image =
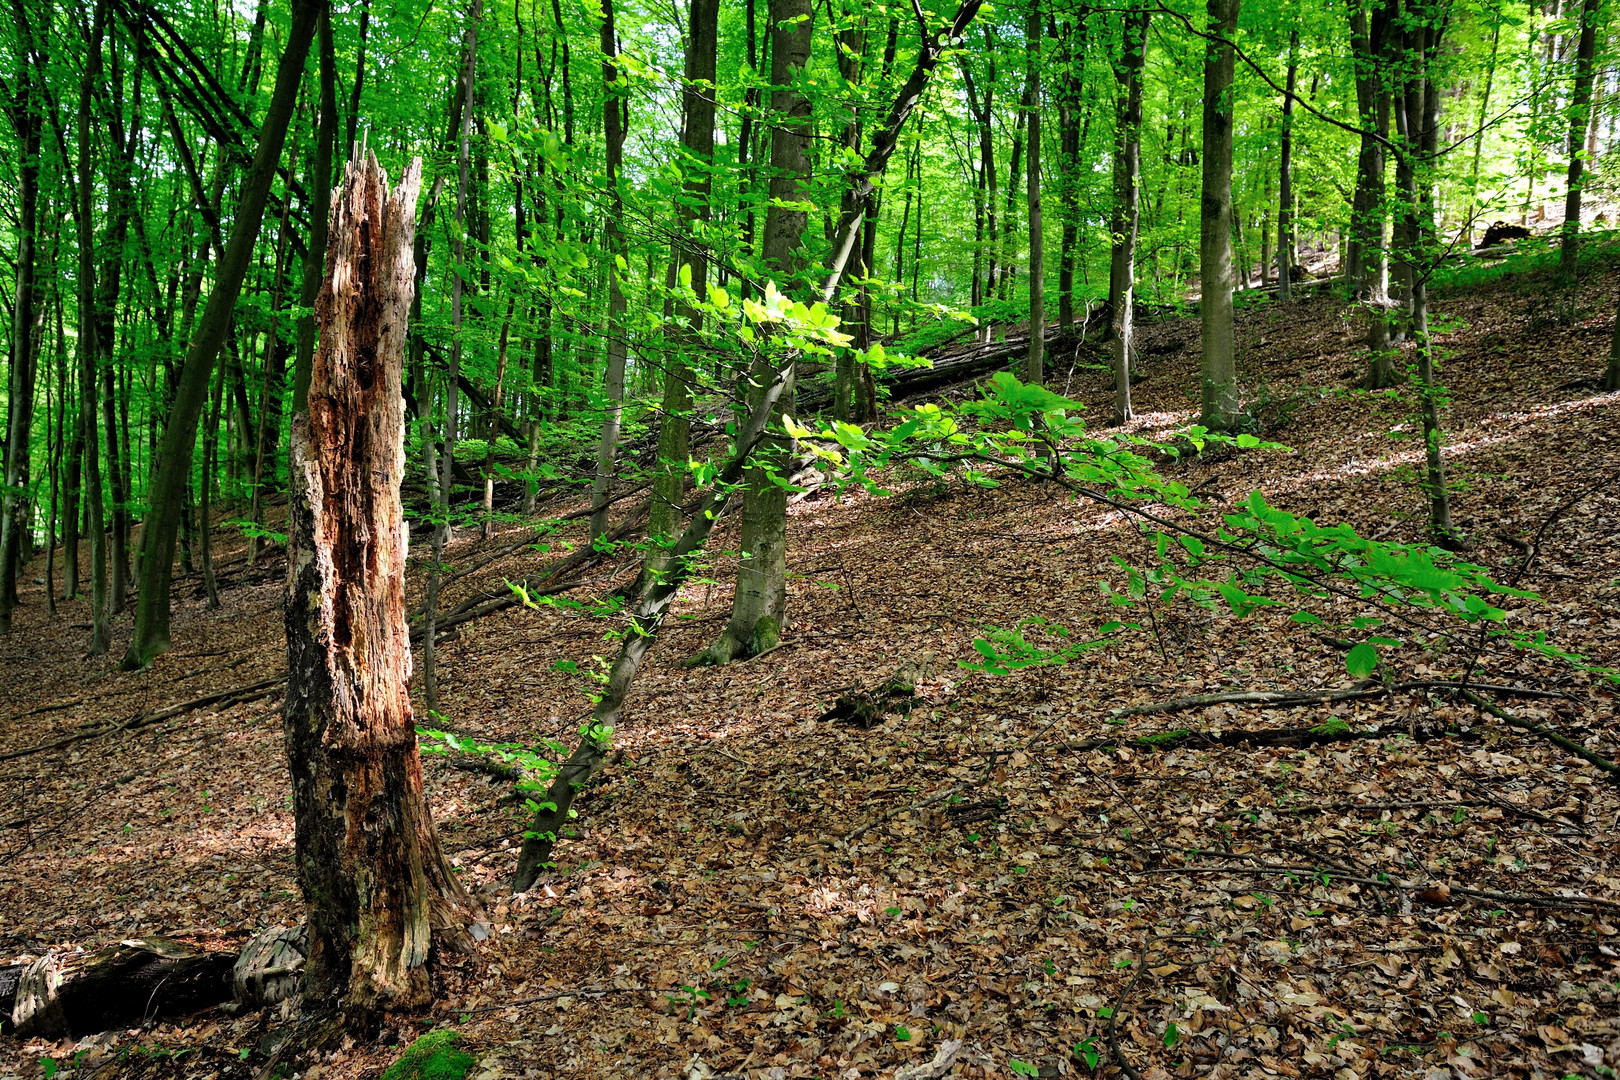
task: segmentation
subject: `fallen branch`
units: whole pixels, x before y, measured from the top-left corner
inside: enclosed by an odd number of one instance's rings
[[[1138,715],[1153,715],[1186,710],[1217,704],[1246,704],[1277,708],[1300,707],[1316,704],[1381,697],[1391,693],[1420,689],[1448,689],[1461,691],[1466,697],[1471,689],[1511,696],[1566,699],[1570,696],[1562,692],[1494,684],[1467,684],[1444,680],[1415,680],[1386,685],[1362,685],[1330,690],[1257,691],[1234,691],[1202,695],[1117,708],[1107,714],[1113,718]]]
[[[1330,879],[1381,888],[1386,887],[1418,893],[1443,887],[1447,894],[1459,894],[1500,903],[1511,903],[1542,907],[1595,907],[1620,911],[1620,901],[1580,894],[1569,896],[1502,892],[1497,890],[1471,888],[1457,885],[1423,885],[1397,879],[1387,875],[1377,878],[1346,874],[1327,867],[1284,864],[1260,864],[1255,866],[1224,865],[1205,867],[1188,866],[1144,869],[1135,873],[1194,873],[1198,874],[1225,873],[1259,876],[1329,875]]]
[[[942,791],[920,802],[909,806],[897,808],[880,815],[848,833],[841,841],[846,846],[872,829],[907,813],[925,808],[940,802],[967,789],[971,785],[961,784]]]
[[[1146,750],[1170,750],[1189,743],[1211,746],[1239,747],[1244,746],[1280,746],[1299,747],[1410,734],[1406,725],[1383,725],[1368,729],[1355,729],[1342,722],[1331,722],[1311,728],[1247,729],[1226,729],[1200,732],[1187,729],[1176,729],[1133,738],[1111,737],[1055,745],[1052,749],[1061,752],[1074,753],[1124,747]],[[1443,731],[1441,737],[1461,734],[1453,731]]]
[[[603,558],[612,551],[586,546],[542,571],[523,579],[522,586],[531,598],[559,594],[577,588],[584,580],[578,577],[556,580],[567,571],[582,568]],[[440,616],[436,621],[436,630],[441,631],[519,605],[518,597],[509,590],[503,595],[494,591],[477,594]],[[620,541],[633,530],[651,504],[645,501],[629,513],[607,536],[608,541]],[[418,620],[411,628],[412,643],[419,643],[424,631],[424,624]]]
[[[281,675],[243,686],[211,694],[146,714],[139,714],[126,721],[83,731],[49,742],[18,750],[0,754],[0,760],[10,760],[61,748],[81,742],[124,731],[139,729],[185,713],[212,705],[233,706],[270,696],[286,683],[286,675]]]
[[[1147,965],[1147,956],[1144,950],[1134,973],[1119,995],[1109,1015],[1107,1030],[1107,1041],[1110,1052],[1115,1062],[1123,1073],[1132,1080],[1142,1080],[1141,1076],[1127,1061],[1118,1038],[1117,1027],[1120,1011],[1126,999],[1140,978]]]
[[[1236,691],[1193,696],[1167,701],[1122,707],[1111,710],[1108,715],[1113,718],[1141,715],[1153,715],[1186,710],[1217,704],[1253,704],[1274,707],[1290,707],[1358,699],[1385,694],[1384,687],[1358,687],[1337,690],[1291,691]]]
[[[16,715],[5,721],[3,725],[8,726],[16,721],[27,717],[70,708],[83,703],[84,697],[77,697],[68,700],[32,709]]]
[[[1486,712],[1511,725],[1555,744],[1607,773],[1612,781],[1620,782],[1620,765],[1589,750],[1567,737],[1518,717],[1481,697],[1471,690],[1463,689],[1461,696]]]

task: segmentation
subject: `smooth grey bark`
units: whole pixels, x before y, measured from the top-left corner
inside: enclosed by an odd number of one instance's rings
[[[1235,35],[1241,0],[1208,0],[1209,29],[1216,39],[1207,42],[1204,70],[1202,185],[1200,211],[1201,415],[1199,423],[1211,431],[1235,431],[1243,422],[1236,366],[1233,303],[1233,270],[1231,246],[1232,208],[1231,185],[1233,140],[1233,109],[1232,92],[1235,58],[1231,42]]]
[[[678,266],[689,268],[688,286],[699,301],[707,300],[708,263],[706,245],[694,235],[709,220],[714,133],[719,0],[693,0],[689,7],[687,45],[682,99],[683,115],[681,143],[685,176],[676,212],[683,236],[673,247],[672,256]],[[648,533],[651,544],[643,573],[662,573],[668,563],[665,545],[679,534],[688,469],[694,373],[693,357],[700,349],[701,314],[690,305],[678,301],[675,314],[684,325],[673,333],[673,346],[665,371]]]
[[[606,533],[610,489],[615,476],[624,397],[627,350],[625,319],[627,304],[619,263],[626,251],[620,224],[624,212],[620,186],[628,100],[626,87],[620,84],[613,0],[602,0],[603,20],[600,39],[602,53],[603,111],[606,180],[610,191],[608,216],[604,229],[610,263],[607,269],[609,295],[604,330],[607,341],[607,361],[604,379],[605,412],[598,446],[592,488],[592,513],[589,523],[589,539],[594,543]]]
[[[772,41],[772,105],[770,202],[765,221],[762,252],[766,266],[787,288],[805,264],[802,238],[809,214],[798,206],[810,203],[808,146],[811,104],[797,86],[811,51],[813,10],[810,0],[771,0],[769,7]],[[773,479],[787,464],[791,443],[785,436],[768,434],[746,473],[741,529],[741,556],[730,620],[722,635],[694,662],[722,664],[752,656],[775,646],[780,639],[786,604],[786,490]],[[760,352],[748,374],[748,406],[755,409],[773,375],[767,355]],[[844,250],[833,258],[841,267],[854,247],[854,231],[840,239]],[[791,378],[781,392],[778,409],[791,408],[793,388]]]
[[[1130,386],[1131,364],[1134,347],[1134,263],[1140,216],[1140,153],[1144,63],[1150,12],[1144,10],[1122,15],[1122,45],[1120,59],[1113,69],[1118,86],[1114,97],[1116,122],[1113,173],[1114,198],[1110,260],[1110,295],[1112,299],[1110,323],[1114,386],[1114,423],[1124,423],[1134,418]]]
[[[1040,70],[1043,27],[1039,2],[1030,0],[1026,15],[1026,77],[1024,107],[1027,117],[1028,147],[1026,182],[1026,209],[1029,250],[1029,301],[1030,337],[1024,377],[1026,382],[1039,385],[1044,381],[1044,336],[1047,319],[1045,304],[1045,264],[1043,223],[1041,199],[1041,144]]]
[[[14,0],[18,34],[17,59],[17,86],[5,107],[16,134],[21,159],[17,162],[18,192],[17,245],[15,290],[12,298],[11,351],[4,472],[5,494],[0,509],[0,633],[9,633],[18,598],[16,585],[23,539],[22,499],[16,494],[29,480],[37,359],[36,338],[43,309],[36,305],[36,258],[39,216],[40,160],[43,120],[32,86],[31,62],[25,54],[26,14],[19,0]]]
[[[1397,174],[1402,196],[1402,243],[1399,250],[1408,290],[1425,456],[1424,491],[1428,502],[1431,538],[1440,546],[1455,550],[1462,541],[1452,522],[1442,450],[1444,438],[1439,412],[1443,389],[1436,380],[1433,345],[1428,322],[1427,281],[1436,260],[1432,170],[1437,162],[1439,94],[1432,77],[1432,68],[1447,22],[1419,9],[1404,35],[1405,87],[1394,95],[1399,151]]]
[[[265,205],[276,173],[309,49],[323,5],[319,0],[292,0],[292,20],[270,104],[260,131],[260,141],[243,187],[229,239],[221,255],[215,282],[179,376],[164,435],[162,450],[149,492],[150,506],[142,536],[141,581],[134,633],[122,665],[125,670],[140,669],[171,648],[169,629],[172,561],[200,417],[214,363],[223,344],[262,223]]]
[[[465,238],[467,227],[471,158],[471,136],[474,120],[478,38],[483,11],[483,0],[473,0],[466,29],[462,67],[458,170],[452,251],[455,270],[451,282],[452,344],[446,370],[444,445],[437,485],[434,528],[425,607],[425,629],[422,644],[424,704],[430,714],[438,708],[436,657],[437,617],[443,555],[451,535],[450,514],[454,484],[454,452],[458,414],[465,281]],[[413,261],[413,283],[423,266]],[[429,469],[433,467],[431,433],[429,437]],[[429,201],[431,207],[440,189],[438,183]]]
[[[1571,281],[1575,273],[1579,246],[1583,181],[1586,161],[1584,151],[1587,128],[1590,122],[1595,66],[1594,62],[1598,24],[1602,8],[1602,0],[1584,0],[1580,13],[1581,25],[1574,64],[1574,83],[1569,108],[1568,163],[1564,217],[1561,233],[1560,276]]]

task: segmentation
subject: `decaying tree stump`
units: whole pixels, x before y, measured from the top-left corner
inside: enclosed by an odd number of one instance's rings
[[[909,714],[915,695],[917,682],[924,678],[933,657],[933,653],[925,653],[921,658],[903,662],[888,679],[870,690],[857,689],[841,695],[830,709],[817,717],[818,722],[835,721],[862,728],[871,728],[882,722],[888,713]]]
[[[325,276],[315,307],[321,334],[308,392],[308,413],[293,420],[286,630],[289,682],[283,723],[295,801],[297,866],[311,926],[305,993],[317,1001],[335,1000],[359,1015],[423,1004],[429,999],[428,963],[434,942],[461,948],[472,904],[444,857],[424,799],[409,691],[411,653],[404,607],[406,536],[399,493],[404,465],[402,376],[413,275],[414,211],[422,162],[414,160],[393,192],[374,156],[350,162],[333,204]]]

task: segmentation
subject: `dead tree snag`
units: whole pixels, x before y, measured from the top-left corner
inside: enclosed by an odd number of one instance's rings
[[[308,411],[292,421],[293,468],[286,617],[289,682],[283,723],[295,799],[297,860],[310,926],[307,993],[364,1014],[422,1004],[430,997],[427,963],[434,942],[460,946],[471,903],[442,853],[424,798],[409,690],[411,655],[404,605],[405,531],[400,496],[404,462],[402,374],[413,282],[414,209],[422,164],[414,160],[393,192],[373,155],[349,163],[332,208],[325,276],[315,306],[320,335],[308,393]]]

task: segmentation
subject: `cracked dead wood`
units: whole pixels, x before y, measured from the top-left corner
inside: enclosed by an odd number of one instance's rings
[[[406,535],[399,491],[404,468],[402,377],[408,311],[414,290],[414,208],[422,163],[415,158],[394,189],[369,151],[347,165],[340,198],[334,200],[325,278],[315,309],[321,331],[308,394],[308,412],[293,419],[285,629],[289,675],[284,727],[294,806],[297,867],[311,930],[306,993],[313,1002],[340,1002],[351,1022],[430,1001],[429,959],[437,949],[466,950],[474,906],[443,852],[425,798],[410,695],[411,648],[404,607]]]

